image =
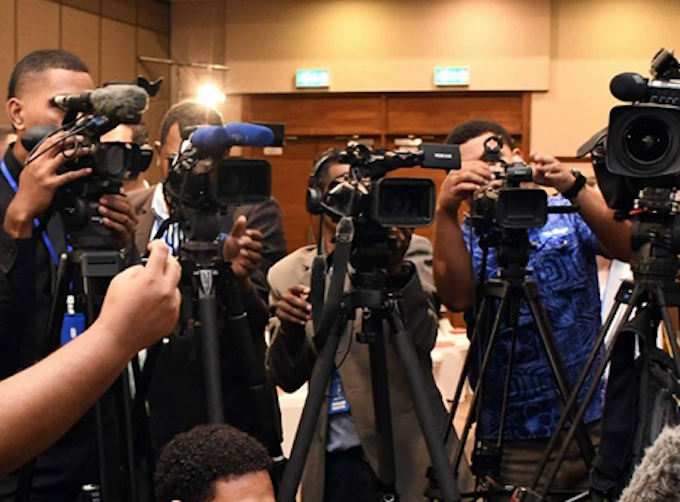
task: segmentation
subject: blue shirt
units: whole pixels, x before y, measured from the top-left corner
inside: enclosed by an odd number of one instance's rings
[[[598,245],[595,235],[577,213],[550,214],[545,227],[528,230],[529,241],[535,247],[530,252],[528,267],[532,272],[528,277],[534,281],[539,289],[541,303],[547,312],[556,344],[565,367],[568,382],[573,388],[581,373],[596,341],[601,323],[596,257]],[[518,440],[550,437],[555,429],[562,410],[559,394],[539,335],[534,326],[528,306],[523,301],[520,312],[507,414],[505,423],[504,440]],[[483,412],[480,426],[481,438],[496,439],[499,430],[501,406],[507,367],[511,336],[510,329],[503,325],[492,354],[483,387]],[[471,253],[477,277],[481,277],[482,249],[468,219],[462,228],[468,250],[471,249],[471,236],[474,248]],[[586,424],[599,419],[602,414],[602,392],[597,392],[584,416]],[[489,248],[485,279],[499,277],[495,248]],[[568,205],[569,201],[560,196],[549,197],[549,206]],[[469,310],[465,315],[470,336],[476,322]],[[477,381],[478,373],[475,367],[470,373],[473,384]],[[592,375],[579,395],[582,400],[590,384]]]

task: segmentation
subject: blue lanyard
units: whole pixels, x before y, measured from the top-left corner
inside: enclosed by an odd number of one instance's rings
[[[4,158],[0,162],[0,169],[8,183],[16,195],[18,189],[18,185],[10,173],[5,161]],[[59,262],[59,258],[45,230],[43,230],[42,234],[42,238],[49,253],[56,266]],[[40,225],[38,218],[34,218],[34,224],[37,229]]]

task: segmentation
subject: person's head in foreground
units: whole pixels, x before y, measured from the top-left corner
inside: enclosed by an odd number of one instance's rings
[[[271,465],[271,459],[265,448],[256,440],[245,433],[225,424],[199,425],[188,432],[179,434],[163,449],[159,459],[155,475],[155,489],[158,502],[275,502],[274,492],[268,469]]]

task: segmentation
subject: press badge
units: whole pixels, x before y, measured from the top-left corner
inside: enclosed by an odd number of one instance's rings
[[[83,313],[75,312],[75,299],[73,295],[67,295],[67,306],[62,325],[60,337],[60,341],[62,346],[69,342],[85,331],[85,317]]]
[[[350,408],[346,397],[338,371],[334,370],[331,378],[328,413],[331,415],[348,412]]]

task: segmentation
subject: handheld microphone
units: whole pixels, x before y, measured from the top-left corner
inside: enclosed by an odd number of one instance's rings
[[[680,106],[680,84],[676,83],[659,80],[650,80],[636,73],[630,72],[626,72],[618,75],[613,78],[610,84],[610,90],[613,96],[622,101],[634,102],[638,101],[669,105]]]
[[[244,123],[231,123],[224,126],[214,126],[200,127],[192,133],[189,139],[193,147],[201,153],[208,155],[219,155],[230,146],[268,146],[274,141],[274,135],[269,128],[252,124]]]
[[[50,104],[66,111],[93,113],[121,121],[135,117],[147,109],[148,93],[140,86],[125,84],[116,84],[90,91],[77,95],[57,95],[50,99]]]

